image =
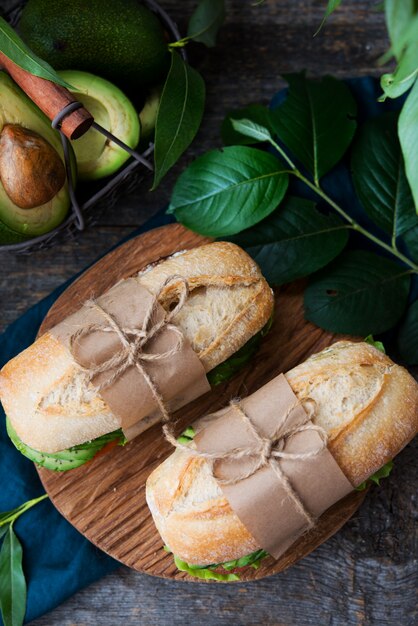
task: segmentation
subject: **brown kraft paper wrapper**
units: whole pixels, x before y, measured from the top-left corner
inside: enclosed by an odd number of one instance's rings
[[[307,521],[304,515],[299,511],[272,467],[268,464],[249,477],[232,484],[219,484],[234,512],[263,549],[277,559],[307,530]],[[312,517],[317,518],[333,504],[352,491],[353,487],[343,473],[326,446],[319,454],[308,459],[277,459],[281,468],[306,510]],[[289,409],[298,402],[285,376],[281,374],[239,403],[262,437],[271,438]],[[193,438],[198,451],[222,454],[237,448],[257,445],[256,439],[238,411],[232,407],[214,413],[212,421],[200,431],[197,423],[198,434]],[[239,478],[254,466],[254,457],[240,459],[224,459],[214,462],[214,478],[230,481]],[[302,453],[321,448],[322,441],[316,430],[305,430],[286,439],[283,451],[290,453]],[[307,417],[304,409],[299,403],[288,415],[283,432],[306,422]]]
[[[151,378],[169,412],[178,409],[211,389],[202,364],[184,336],[182,346],[173,356],[152,362],[143,360],[142,365]],[[115,416],[119,418],[121,427],[126,437],[132,439],[146,429],[149,422],[159,414],[155,399],[146,381],[136,367],[131,366],[109,386],[102,388],[99,393]],[[129,278],[118,283],[106,293],[95,300],[104,310],[112,315],[121,328],[140,328],[148,311],[156,298],[134,278]],[[102,364],[121,349],[121,342],[116,333],[98,330],[85,335],[77,342],[73,353],[79,365],[88,368]],[[106,321],[98,311],[84,305],[81,309],[67,318],[49,331],[70,350],[71,337],[82,328],[96,324],[107,326]],[[178,335],[170,329],[164,328],[145,344],[144,349],[146,353],[161,354],[175,347],[178,341]],[[165,310],[156,301],[149,328],[165,316]],[[107,381],[112,374],[111,370],[93,376],[92,384],[97,387]]]

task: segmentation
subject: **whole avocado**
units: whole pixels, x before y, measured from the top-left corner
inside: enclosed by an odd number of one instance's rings
[[[66,0],[29,0],[24,8],[19,25],[19,31],[23,39],[33,51],[48,62],[56,69],[72,69],[88,71],[108,79],[132,93],[160,81],[168,71],[169,54],[163,28],[157,16],[137,0],[74,0],[70,2]]]

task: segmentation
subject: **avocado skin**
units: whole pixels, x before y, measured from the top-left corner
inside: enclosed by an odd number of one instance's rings
[[[24,8],[19,26],[20,35],[33,51],[47,61],[57,70],[72,68],[89,71],[105,78],[129,91],[139,90],[164,78],[169,68],[169,54],[163,28],[157,16],[136,0],[74,0],[70,2],[66,0],[29,0]]]

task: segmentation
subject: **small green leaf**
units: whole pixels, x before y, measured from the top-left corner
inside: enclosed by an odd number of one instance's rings
[[[199,4],[190,20],[188,28],[187,38],[204,44],[208,47],[214,47],[216,44],[216,39],[218,31],[225,19],[226,13],[224,0],[200,0]]]
[[[416,165],[418,158],[418,82],[416,82],[404,105],[400,114],[398,126],[399,137],[405,162],[405,168],[408,181],[410,185],[416,209],[418,206],[418,169]]]
[[[297,197],[288,197],[279,209],[264,221],[232,238],[234,242],[245,248],[248,252],[260,266],[265,277],[272,284],[280,285],[312,273],[326,265],[340,253],[348,241],[348,234],[347,227],[335,214],[325,215],[317,210],[313,202]]]
[[[5,626],[22,626],[26,610],[26,583],[22,567],[22,548],[20,543],[14,532],[12,525],[10,525],[4,539],[0,553],[0,607],[3,620]]]
[[[219,237],[235,234],[253,225],[271,213],[282,201],[288,185],[288,173],[281,171],[281,164],[273,155],[254,148],[242,146],[232,146],[224,149],[211,151],[196,159],[180,176],[174,188],[168,213],[174,213],[178,221],[192,230],[208,236]]]
[[[343,0],[328,0],[327,7],[323,18],[319,27],[314,36],[316,36],[321,30],[325,24],[330,15],[339,7],[342,1]]]
[[[155,189],[169,169],[173,166],[190,144],[198,131],[204,110],[205,96],[205,84],[199,73],[185,62],[177,52],[172,51],[171,67],[164,86],[157,115],[155,134],[155,150],[154,155],[155,171],[153,189]]]
[[[343,82],[328,76],[319,81],[315,80],[309,80],[302,74],[290,74],[285,77],[289,84],[289,93],[285,102],[271,113],[272,124],[279,138],[285,145],[302,163],[313,176],[316,183],[325,174],[341,159],[351,142],[356,128],[355,118],[357,111],[357,105],[348,87]]]
[[[316,325],[332,332],[345,333],[357,335],[378,334],[390,329],[399,321],[406,307],[410,283],[410,275],[401,267],[392,261],[369,252],[356,250],[345,252],[328,267],[324,269],[312,278],[304,296],[305,317]]]
[[[373,335],[368,335],[364,340],[364,342],[369,344],[371,345],[384,354],[386,354],[386,351],[383,342],[377,341],[374,340]]]
[[[235,574],[221,574],[214,572],[208,568],[195,567],[191,566],[177,557],[178,556],[173,555],[175,564],[178,569],[189,574],[189,576],[200,579],[209,580],[214,580],[227,582],[240,580],[239,576]]]
[[[387,478],[390,474],[394,466],[393,461],[390,461],[387,463],[365,481],[356,487],[356,491],[363,491],[368,485],[370,481],[380,486],[380,480],[383,478]]]
[[[409,46],[400,60],[394,72],[382,75],[381,80],[381,86],[386,96],[392,98],[396,98],[409,90],[415,81],[418,73],[418,43]]]
[[[407,310],[406,315],[401,324],[399,329],[398,340],[398,346],[400,354],[405,363],[409,365],[418,365],[418,300],[417,300],[411,304]]]
[[[30,50],[13,29],[4,19],[0,17],[0,51],[17,65],[23,69],[34,75],[65,87],[70,90],[71,86],[58,76],[58,75],[51,66],[40,58]]]
[[[393,242],[399,236],[414,226],[418,225],[418,221],[410,188],[405,176],[404,163],[400,145],[397,135],[398,113],[388,113],[369,120],[361,127],[353,145],[351,163],[354,184],[357,193],[366,212],[376,224],[390,235]]]
[[[236,120],[232,119],[231,122],[233,129],[240,134],[252,139],[255,142],[261,142],[270,141],[272,138],[270,131],[262,125],[256,123],[249,119],[245,119]]]
[[[230,111],[222,123],[221,131],[222,139],[225,145],[246,145],[254,143],[253,139],[247,135],[242,134],[234,129],[232,122],[235,120],[239,120],[246,119],[266,128],[272,133],[273,131],[270,118],[270,113],[267,107],[257,104],[252,104],[245,108]]]

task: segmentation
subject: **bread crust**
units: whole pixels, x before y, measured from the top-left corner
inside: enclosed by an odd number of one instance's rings
[[[176,254],[139,273],[140,284],[156,295],[167,277],[177,274],[189,279],[191,293],[182,310],[174,321],[182,330],[203,363],[205,371],[209,371],[232,355],[266,324],[272,313],[274,302],[272,292],[255,262],[240,248],[233,243],[216,242]],[[47,332],[27,349],[6,364],[0,373],[0,399],[16,433],[25,444],[41,452],[54,453],[114,431],[120,427],[119,421],[89,383],[87,376],[53,335]],[[175,283],[160,294],[159,302],[167,311],[179,293]],[[154,422],[148,420],[146,426],[150,427]]]
[[[369,344],[341,341],[313,356],[287,373],[286,377],[298,398],[311,397],[316,401],[315,422],[326,430],[329,438],[328,447],[344,473],[353,485],[357,486],[395,456],[418,433],[418,384],[405,369],[395,364],[385,355]],[[177,450],[149,476],[146,487],[147,501],[157,527],[164,541],[177,556],[191,564],[205,565],[237,559],[261,548],[233,512],[205,461],[191,457],[185,452]]]

